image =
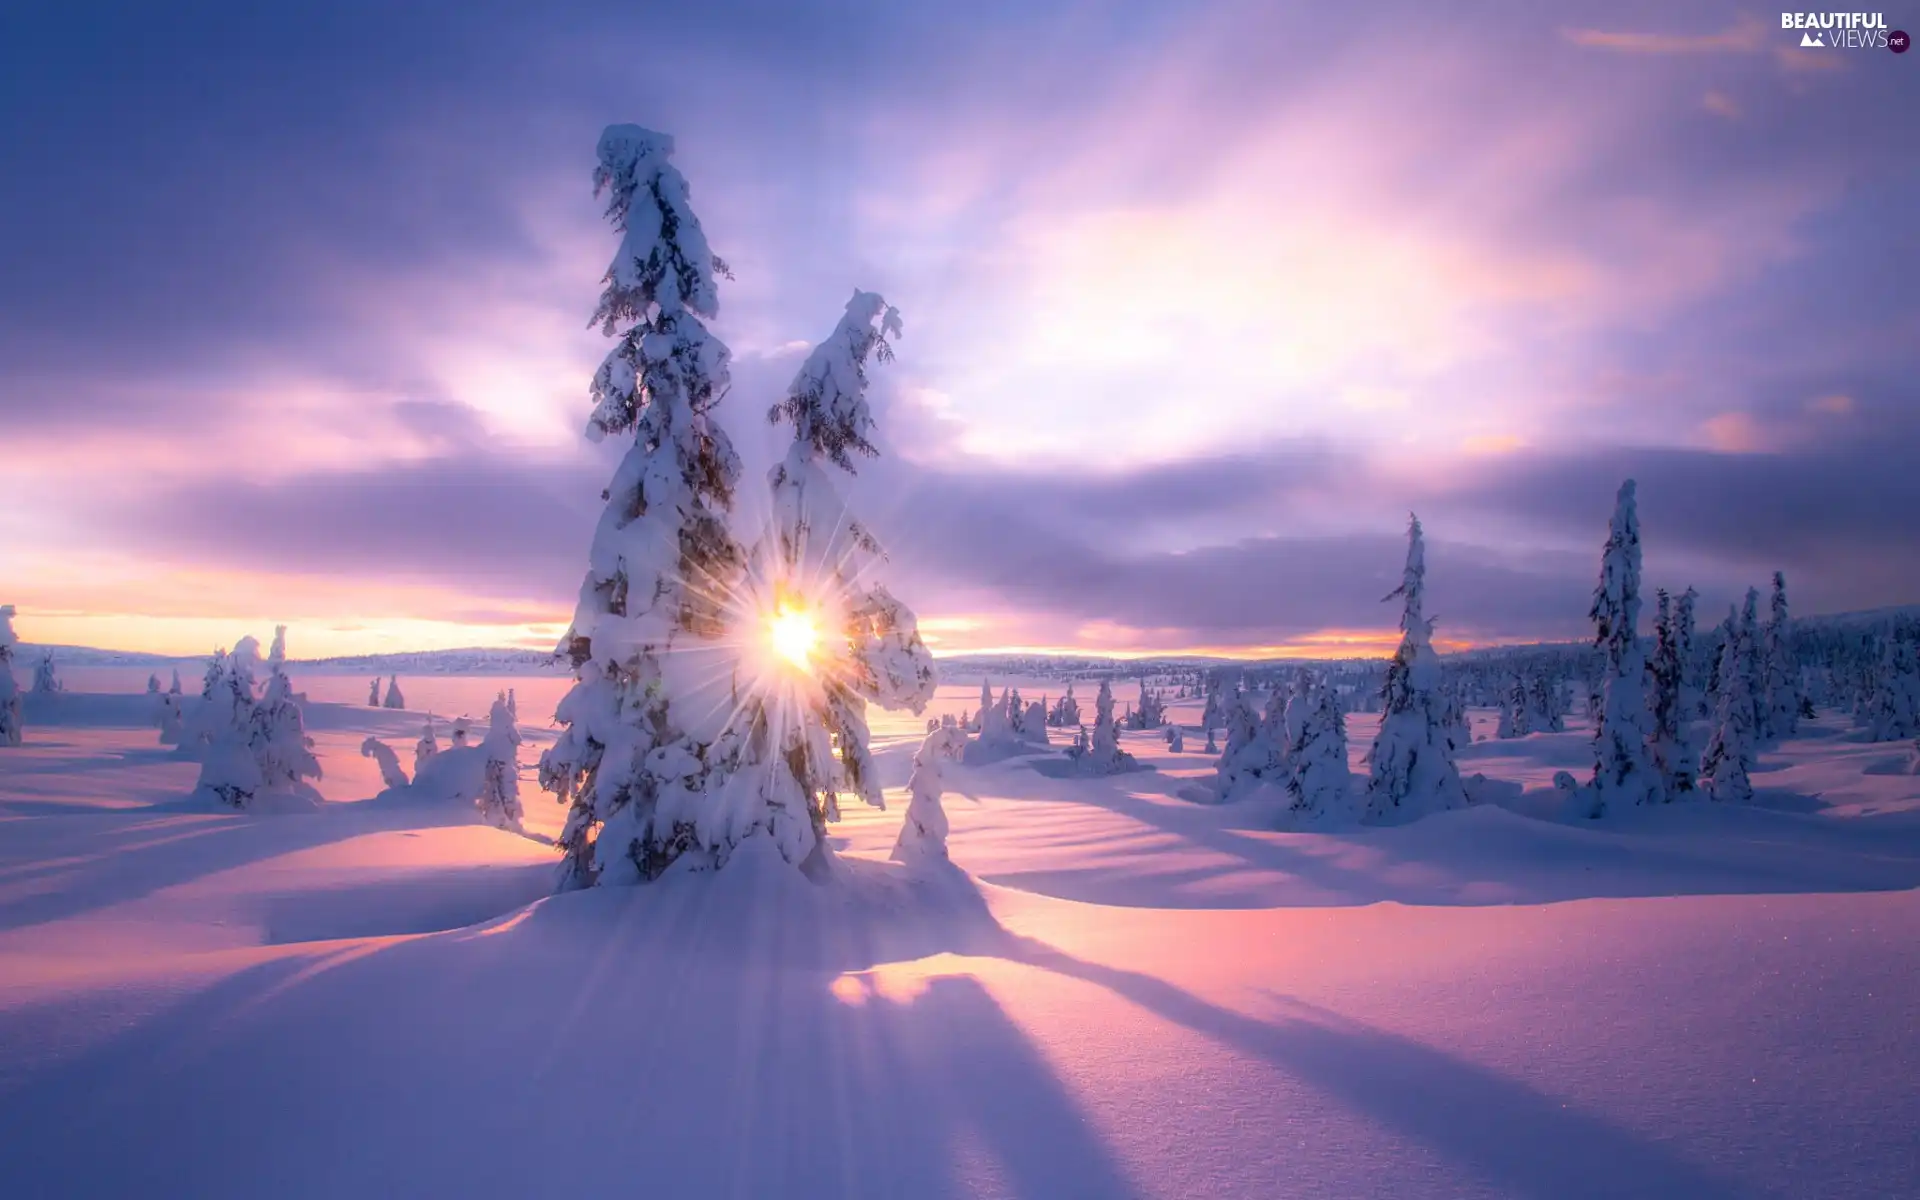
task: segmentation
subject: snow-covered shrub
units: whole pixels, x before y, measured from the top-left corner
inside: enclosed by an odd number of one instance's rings
[[[151,673],[147,684],[146,691],[149,696],[156,696],[161,694],[161,684],[157,673]]]
[[[411,782],[394,751],[376,738],[369,735],[363,742],[361,748],[361,756],[375,759],[380,770],[384,787],[390,789],[407,787]]]
[[[63,683],[58,679],[54,656],[48,651],[36,665],[30,691],[34,694],[53,694],[63,690]]]
[[[23,742],[22,706],[18,683],[13,673],[13,654],[18,642],[12,623],[16,610],[14,605],[0,605],[0,747],[17,746]]]
[[[949,824],[941,803],[944,787],[944,763],[957,755],[965,735],[955,727],[944,724],[928,733],[914,756],[912,773],[908,782],[909,801],[902,826],[891,855],[892,860],[910,864],[943,863],[948,861],[947,840]]]
[[[367,703],[371,707],[381,707],[380,680],[376,675],[371,681],[369,698]]]
[[[1408,552],[1401,585],[1384,599],[1403,598],[1402,641],[1390,663],[1382,696],[1382,717],[1379,732],[1366,758],[1371,770],[1364,817],[1371,822],[1414,820],[1435,812],[1464,807],[1469,803],[1453,758],[1451,739],[1443,722],[1438,694],[1439,666],[1431,644],[1432,622],[1423,615],[1425,562],[1423,532],[1417,516],[1410,518]]]
[[[1168,742],[1170,753],[1184,753],[1184,731],[1175,725],[1170,730]]]
[[[1640,606],[1641,551],[1635,482],[1629,479],[1620,486],[1590,613],[1596,629],[1595,644],[1606,656],[1601,704],[1595,735],[1596,761],[1591,783],[1594,818],[1612,809],[1662,803],[1666,798],[1664,784],[1651,754],[1652,723],[1645,688],[1646,662],[1636,629]]]
[[[404,709],[406,705],[402,692],[397,683],[397,676],[390,676],[382,703],[382,707],[389,709]]]

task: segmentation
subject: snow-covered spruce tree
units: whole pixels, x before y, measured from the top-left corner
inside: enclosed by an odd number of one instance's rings
[[[1738,664],[1745,676],[1745,687],[1754,709],[1752,728],[1756,739],[1763,741],[1768,716],[1765,692],[1765,669],[1761,654],[1761,633],[1757,615],[1759,596],[1757,589],[1749,587],[1740,611],[1739,632],[1744,648]]]
[[[709,800],[711,747],[722,735],[732,696],[712,694],[726,628],[725,603],[745,569],[745,555],[726,525],[741,467],[730,441],[711,413],[728,385],[729,352],[703,324],[718,312],[716,274],[725,274],[690,206],[687,183],[671,162],[672,138],[635,126],[610,126],[600,137],[594,183],[621,243],[609,266],[592,323],[617,342],[593,377],[589,440],[630,433],[631,444],[607,489],[574,619],[561,647],[574,663],[576,683],[555,711],[564,732],[540,760],[540,785],[571,807],[560,840],[563,888],[653,879],[684,855],[713,866],[752,829],[725,825]],[[801,796],[785,822],[806,823]]]
[[[949,859],[946,842],[950,826],[941,802],[944,791],[944,764],[958,755],[965,735],[954,726],[944,723],[928,733],[913,759],[913,769],[907,784],[909,799],[901,830],[891,853],[892,860],[908,864],[946,863]]]
[[[1292,769],[1286,786],[1290,797],[1289,818],[1293,824],[1344,823],[1355,817],[1344,715],[1332,688],[1323,683],[1313,687],[1302,704],[1306,710],[1288,751]]]
[[[286,637],[287,626],[278,624],[268,652],[267,663],[270,671],[279,671],[284,669],[287,660]]]
[[[160,745],[177,746],[185,740],[185,728],[183,698],[179,694],[170,692],[160,695],[159,730]]]
[[[146,691],[149,696],[156,696],[161,694],[161,684],[157,673],[151,673],[147,684]]]
[[[22,707],[19,685],[13,673],[13,654],[18,642],[12,623],[16,610],[14,605],[0,605],[0,747],[20,746],[23,739]]]
[[[1058,727],[1072,729],[1077,729],[1081,723],[1081,714],[1078,703],[1073,691],[1073,683],[1069,681],[1066,692],[1061,699],[1055,713],[1055,719],[1052,723]]]
[[[1565,731],[1565,720],[1568,710],[1568,704],[1559,683],[1542,674],[1534,677],[1529,689],[1533,706],[1532,725],[1535,730],[1556,733]]]
[[[368,705],[372,707],[381,707],[380,680],[376,675],[371,681]]]
[[[361,752],[363,757],[373,758],[379,767],[384,787],[390,789],[407,787],[411,782],[394,751],[376,738],[369,735],[362,743]]]
[[[1670,596],[1665,589],[1658,589],[1655,628],[1655,651],[1651,665],[1652,757],[1663,782],[1663,796],[1669,801],[1689,798],[1694,789],[1700,754],[1690,740],[1691,716],[1684,698],[1684,656]]]
[[[1766,720],[1762,735],[1765,740],[1775,741],[1796,735],[1803,701],[1799,667],[1792,644],[1788,603],[1783,572],[1774,571],[1769,619],[1764,628],[1761,650]]]
[[[1204,701],[1200,727],[1208,734],[1209,743],[1213,742],[1213,731],[1223,726],[1227,721],[1226,708],[1217,683],[1208,687]]]
[[[1751,675],[1743,662],[1752,652],[1749,632],[1736,624],[1729,613],[1729,635],[1722,641],[1718,676],[1722,683],[1717,696],[1713,730],[1700,768],[1701,782],[1715,801],[1745,803],[1754,797],[1750,777],[1755,764],[1755,709],[1751,692]]]
[[[182,683],[178,669],[177,667],[172,670],[171,681],[167,690],[169,695],[178,696],[183,693]]]
[[[1412,820],[1439,811],[1464,807],[1469,803],[1452,755],[1451,741],[1442,722],[1438,692],[1439,668],[1431,643],[1431,623],[1424,615],[1424,537],[1417,515],[1409,523],[1409,547],[1401,584],[1384,599],[1404,598],[1400,627],[1404,637],[1388,667],[1382,695],[1382,718],[1379,732],[1367,758],[1371,772],[1364,815],[1371,822]]]
[[[1251,695],[1236,689],[1223,702],[1227,742],[1217,765],[1216,793],[1221,802],[1233,800],[1258,786],[1260,781],[1270,778],[1279,783],[1281,751],[1274,741],[1272,726],[1255,710]]]
[[[1168,742],[1169,751],[1176,754],[1185,753],[1184,731],[1177,726],[1170,727]]]
[[[1109,682],[1102,680],[1096,699],[1096,720],[1091,735],[1085,760],[1089,772],[1096,775],[1114,774],[1133,769],[1136,765],[1134,757],[1119,747],[1118,730],[1114,715],[1114,702]]]
[[[214,695],[204,701],[194,723],[191,740],[196,744],[202,766],[196,789],[236,808],[244,808],[265,785],[254,744],[256,698],[254,677],[261,660],[257,640],[250,636],[242,638],[231,653],[215,660],[220,669]]]
[[[492,704],[488,732],[481,744],[484,761],[482,784],[476,806],[483,821],[498,828],[521,832],[524,813],[518,790],[518,750],[522,739],[503,694]]]
[[[397,675],[388,677],[389,679],[382,705],[385,709],[403,709],[407,706],[397,682]]]
[[[1046,708],[1044,699],[1030,703],[1027,709],[1022,728],[1022,739],[1036,745],[1044,746],[1050,744],[1047,732]]]
[[[1653,728],[1645,688],[1646,662],[1636,629],[1640,607],[1641,552],[1635,481],[1627,480],[1620,487],[1589,615],[1595,625],[1595,644],[1605,657],[1600,713],[1595,732],[1596,765],[1591,779],[1592,805],[1589,816],[1598,817],[1613,809],[1664,802],[1664,785],[1649,748]]]
[[[450,744],[452,748],[468,747],[471,722],[465,715],[455,719],[452,724],[450,736]]]
[[[1512,739],[1526,736],[1532,732],[1531,723],[1533,701],[1523,677],[1515,675],[1503,701],[1495,736],[1501,739]]]
[[[432,716],[429,714],[421,737],[416,743],[414,751],[414,773],[417,777],[426,762],[432,759],[439,751],[439,747]]]
[[[1696,627],[1695,609],[1698,593],[1690,586],[1676,601],[1673,634],[1680,665],[1681,720],[1685,722],[1707,714],[1697,662],[1699,651],[1695,641]]]
[[[36,666],[30,692],[36,694],[51,694],[61,691],[63,686],[59,680],[53,655],[49,652],[44,655]]]
[[[784,460],[770,473],[774,525],[755,557],[748,585],[763,612],[799,614],[820,629],[818,644],[803,670],[783,670],[772,687],[755,687],[741,701],[745,731],[723,798],[741,810],[731,823],[768,829],[785,860],[817,876],[830,860],[825,825],[839,818],[839,797],[847,793],[873,807],[885,807],[869,748],[868,703],[920,714],[936,690],[933,662],[911,611],[871,577],[884,552],[869,529],[850,512],[835,483],[838,472],[854,473],[854,456],[876,457],[875,428],[866,396],[869,360],[887,361],[902,329],[899,314],[877,294],[855,290],[833,331],[811,351],[768,418],[791,425],[794,436]],[[1016,690],[1008,689],[994,713],[999,731],[1017,740],[1026,715]]]
[[[271,659],[271,672],[264,693],[252,714],[251,742],[263,789],[317,796],[308,780],[322,778],[322,768],[312,753],[313,739],[305,735],[303,716],[284,668],[285,658],[283,641],[276,637],[277,661]]]
[[[516,688],[509,687],[506,691],[506,703],[509,714],[517,720],[518,714]]]

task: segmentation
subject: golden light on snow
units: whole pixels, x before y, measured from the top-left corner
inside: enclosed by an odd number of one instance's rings
[[[806,609],[783,603],[775,611],[768,624],[770,640],[775,653],[793,667],[804,670],[810,666],[811,657],[819,642],[818,624],[814,614]]]

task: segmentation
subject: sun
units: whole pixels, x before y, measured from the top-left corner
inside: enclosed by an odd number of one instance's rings
[[[770,640],[775,653],[795,668],[806,669],[810,664],[810,658],[819,641],[819,632],[814,615],[805,610],[782,605],[771,618],[769,625]]]

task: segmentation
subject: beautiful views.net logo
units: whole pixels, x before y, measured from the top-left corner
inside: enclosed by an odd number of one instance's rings
[[[1889,49],[1901,54],[1909,47],[1910,39],[1904,31],[1890,30],[1882,13],[1835,12],[1817,13],[1783,12],[1782,29],[1802,31],[1800,47],[1824,48]]]

